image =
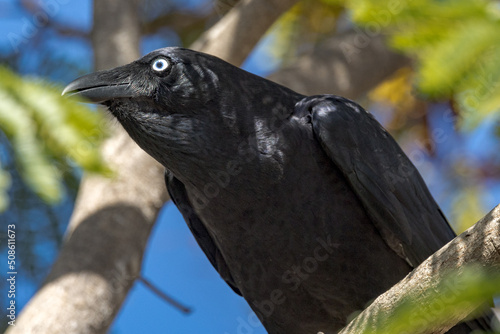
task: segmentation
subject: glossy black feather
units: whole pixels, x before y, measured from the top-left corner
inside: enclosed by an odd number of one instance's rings
[[[456,236],[429,191],[418,171],[391,136],[371,115],[353,101],[333,95],[307,97],[297,105],[297,109],[306,109],[311,115],[314,132],[323,149],[345,176],[387,244],[413,267],[415,267]]]
[[[170,172],[166,169],[165,174],[165,183],[170,197],[181,213],[196,241],[211,263],[221,276],[236,294],[242,295],[236,286],[225,261],[209,233],[193,209],[185,191],[184,185]]]

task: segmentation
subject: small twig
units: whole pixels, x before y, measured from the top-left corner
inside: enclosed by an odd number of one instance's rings
[[[178,309],[182,312],[186,314],[188,314],[192,312],[191,308],[188,307],[183,305],[179,302],[175,300],[162,291],[151,282],[142,276],[139,276],[137,279],[141,282],[147,287],[154,293],[156,294],[162,299],[173,306]]]

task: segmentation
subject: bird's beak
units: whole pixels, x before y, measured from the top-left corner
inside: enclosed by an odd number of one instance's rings
[[[63,90],[62,95],[75,96],[80,96],[95,103],[99,103],[117,98],[121,98],[132,97],[136,95],[129,82],[125,80],[119,80],[113,75],[112,70],[107,70],[89,74],[81,77],[68,84]]]

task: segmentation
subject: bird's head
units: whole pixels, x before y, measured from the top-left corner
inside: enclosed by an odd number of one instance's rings
[[[129,64],[112,69],[88,74],[73,81],[63,90],[63,95],[77,95],[96,103],[104,104],[119,121],[135,141],[148,153],[168,168],[174,171],[182,167],[173,165],[182,160],[201,165],[211,161],[218,155],[232,156],[236,154],[242,138],[255,135],[257,123],[261,132],[268,131],[275,119],[274,114],[280,114],[291,111],[300,96],[286,88],[242,70],[213,56],[181,48],[164,48],[152,52]]]
[[[221,74],[216,63],[222,61],[212,56],[181,48],[164,48],[152,52],[129,64],[111,69],[92,73],[79,78],[68,84],[64,90],[62,95],[75,95],[83,97],[92,102],[106,105],[116,117],[129,116],[134,111],[129,104],[141,104],[141,109],[154,110],[171,114],[198,112],[201,106],[209,107],[212,101],[216,101],[220,84]],[[120,104],[130,108],[122,111],[126,113],[122,116],[118,111]]]

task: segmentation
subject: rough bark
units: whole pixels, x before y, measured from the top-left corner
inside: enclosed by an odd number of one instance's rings
[[[468,265],[479,267],[487,273],[498,276],[500,272],[500,204],[490,212],[472,227],[454,239],[430,257],[392,288],[380,296],[367,308],[345,327],[339,334],[359,334],[372,332],[385,333],[384,329],[393,319],[390,312],[405,299],[410,297],[414,305],[427,305],[428,297],[434,293],[442,291],[443,283],[450,284],[448,274],[453,273],[453,280],[456,284],[448,288],[455,294],[461,294],[460,280]],[[422,333],[431,334],[437,334],[444,333],[452,327],[470,315],[473,311],[482,306],[480,303],[463,304],[460,312],[455,313],[442,322],[434,324]],[[448,303],[454,303],[456,299],[452,296],[443,301],[443,308]],[[415,317],[414,321],[422,322],[421,318]]]

